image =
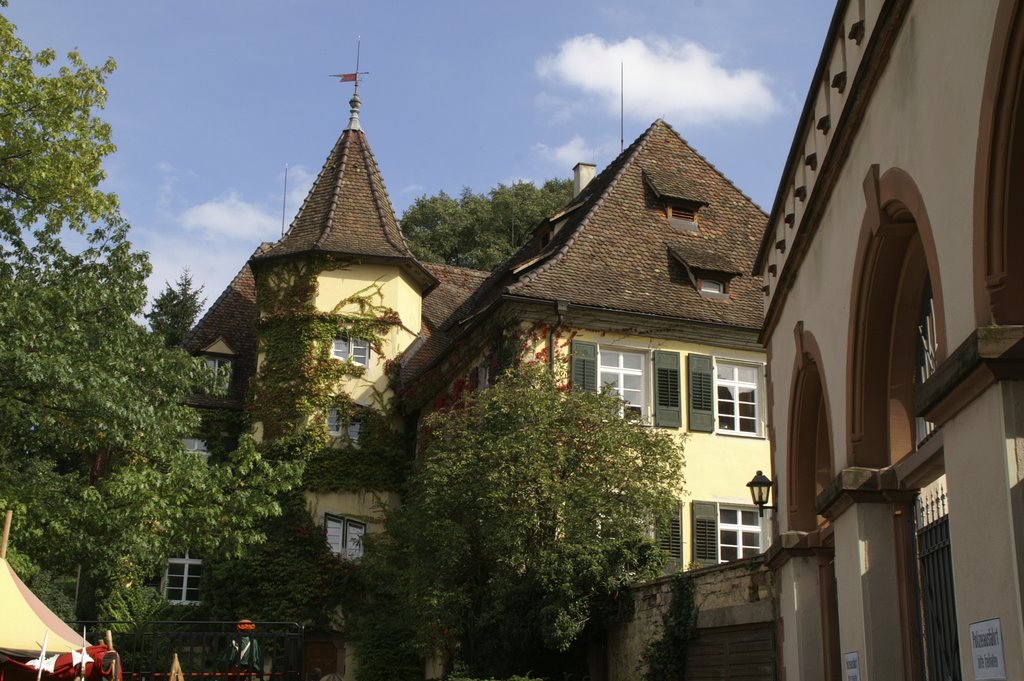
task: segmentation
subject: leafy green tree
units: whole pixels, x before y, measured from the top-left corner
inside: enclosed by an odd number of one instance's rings
[[[657,575],[665,561],[651,535],[669,516],[672,500],[682,492],[682,446],[669,434],[618,417],[619,400],[611,395],[566,390],[540,365],[525,365],[507,373],[493,388],[469,394],[452,409],[431,414],[425,421],[428,437],[403,505],[387,514],[387,532],[371,536],[362,566],[369,589],[390,593],[403,604],[404,621],[417,636],[423,653],[440,652],[449,662],[462,661],[471,675],[504,677],[514,673],[552,671],[552,660],[579,640],[587,626],[599,626],[600,605],[628,584]]]
[[[186,267],[174,285],[166,283],[165,288],[154,300],[151,310],[145,315],[151,330],[164,338],[165,344],[169,347],[179,346],[187,336],[205,303],[205,298],[202,297],[203,285],[195,289],[190,271]]]
[[[115,195],[101,191],[102,159],[113,151],[109,127],[94,114],[106,99],[105,81],[114,62],[94,69],[73,53],[57,68],[52,50],[34,54],[16,36],[13,24],[0,16],[0,509],[15,509],[12,545],[23,557],[58,577],[82,570],[84,587],[78,615],[95,614],[104,594],[148,578],[168,555],[187,548],[210,555],[235,554],[262,538],[258,523],[278,511],[274,494],[295,481],[299,471],[266,462],[248,438],[237,451],[210,465],[185,452],[180,440],[198,428],[198,414],[183,404],[195,386],[211,381],[210,370],[181,350],[172,350],[135,320],[142,315],[150,266],[146,254],[132,249]]]
[[[538,223],[570,200],[572,188],[571,180],[549,179],[540,188],[530,182],[517,182],[511,185],[500,184],[485,194],[475,193],[466,186],[457,199],[442,191],[437,195],[420,197],[406,210],[401,219],[402,230],[411,248],[418,257],[427,261],[487,270],[493,269],[526,241]]]

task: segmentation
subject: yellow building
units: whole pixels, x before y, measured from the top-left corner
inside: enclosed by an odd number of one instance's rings
[[[548,363],[576,388],[594,390],[609,385],[647,426],[668,429],[685,440],[687,468],[672,533],[659,539],[671,558],[667,569],[716,564],[759,554],[766,546],[764,524],[751,503],[746,481],[769,466],[763,353],[757,338],[762,319],[760,281],[750,274],[766,215],[664,122],[659,119],[599,175],[586,163],[575,167],[575,196],[564,208],[541,223],[521,250],[491,273],[418,262],[404,243],[380,174],[361,128],[355,95],[350,120],[286,235],[277,244],[263,244],[185,342],[188,350],[234,369],[227,397],[197,397],[198,405],[250,410],[257,434],[268,442],[305,428],[322,428],[340,452],[359,451],[370,414],[387,412],[393,430],[415,429],[416,417],[456,390],[485,387],[511,357]],[[363,533],[376,531],[380,504],[399,503],[392,485],[369,488],[361,481],[306,491],[307,506],[332,550],[343,559],[359,560]],[[268,376],[288,365],[282,354],[304,343],[316,361],[344,367],[344,375],[290,416],[259,417],[277,413],[306,379],[297,367],[294,379],[278,377],[277,393],[267,393]],[[307,666],[352,677],[351,651],[340,632],[307,644]],[[282,333],[298,319],[305,325],[291,342]],[[323,325],[337,324],[338,334],[323,336]],[[400,400],[403,419],[387,408]],[[310,343],[304,334],[317,329],[317,340]]]

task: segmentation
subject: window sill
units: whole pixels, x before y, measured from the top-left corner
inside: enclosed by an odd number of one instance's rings
[[[752,433],[745,433],[733,431],[717,430],[712,434],[721,436],[753,440],[766,440],[766,435],[759,433],[756,434]]]

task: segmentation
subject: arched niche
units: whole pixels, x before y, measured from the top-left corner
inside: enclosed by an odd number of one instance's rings
[[[896,167],[879,176],[877,166],[872,166],[864,183],[867,206],[861,229],[851,296],[848,369],[849,436],[847,457],[849,465],[882,469],[913,452],[928,426],[914,419],[914,389],[931,374],[921,366],[922,361],[934,368],[947,354],[941,282],[934,240],[923,198],[910,175]],[[922,344],[926,344],[929,355],[922,359]]]
[[[994,324],[1024,324],[1024,247],[1024,193],[1020,189],[1024,184],[1024,48],[1024,9],[1020,0],[1001,0],[998,7],[985,78],[980,116],[975,174],[973,248],[975,317],[979,326]]]
[[[822,364],[820,349],[813,334],[805,330],[801,322],[795,331],[797,354],[792,385],[789,424],[789,442],[787,518],[789,529],[809,532],[818,529],[820,524],[816,509],[816,499],[834,477],[830,416],[827,391],[820,368]]]

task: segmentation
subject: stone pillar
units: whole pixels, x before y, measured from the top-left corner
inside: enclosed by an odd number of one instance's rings
[[[784,634],[781,649],[784,671],[783,678],[793,681],[822,678],[823,663],[822,654],[824,643],[822,638],[820,589],[819,584],[819,559],[813,555],[791,557],[778,571],[779,605]]]
[[[970,624],[998,618],[1007,679],[1024,678],[1024,628],[1022,622],[1021,554],[1024,549],[1024,529],[1022,525],[1020,452],[1024,441],[1024,382],[1004,381],[995,384],[943,425],[949,508],[950,533],[961,663],[965,679],[973,679]]]
[[[891,504],[874,501],[854,503],[832,521],[835,531],[836,573],[840,619],[840,652],[843,656],[856,651],[859,655],[861,681],[890,681],[900,675],[903,664],[901,647],[900,578],[895,554],[896,540]]]

